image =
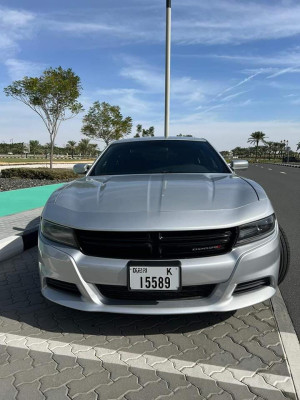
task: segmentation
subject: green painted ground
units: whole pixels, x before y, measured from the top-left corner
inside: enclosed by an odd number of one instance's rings
[[[53,185],[48,185],[31,188],[22,189],[14,190],[10,191],[0,192],[0,217],[25,211],[33,209],[44,206],[49,197],[52,193],[54,191],[64,184],[55,184]]]

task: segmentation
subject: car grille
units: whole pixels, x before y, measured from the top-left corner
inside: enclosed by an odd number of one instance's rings
[[[211,294],[214,289],[216,285],[212,284],[206,284],[208,285],[186,286],[182,287],[181,291],[175,292],[171,292],[166,291],[162,292],[158,291],[157,292],[153,291],[152,292],[144,291],[143,292],[137,291],[129,291],[126,286],[108,285],[96,285],[98,289],[104,297],[111,299],[119,300],[148,301],[171,300],[186,299],[199,298],[203,298],[207,297]]]
[[[236,239],[236,228],[231,229],[210,230],[202,231],[186,231],[164,232],[110,232],[96,231],[76,230],[76,235],[81,251],[85,254],[90,256],[110,258],[145,260],[158,259],[173,259],[194,258],[220,255],[231,251],[233,245]]]

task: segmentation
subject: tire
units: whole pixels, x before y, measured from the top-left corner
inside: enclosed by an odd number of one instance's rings
[[[288,272],[290,264],[290,249],[286,234],[285,233],[281,227],[282,226],[279,226],[280,238],[280,264],[278,280],[278,285],[282,283],[284,280]]]

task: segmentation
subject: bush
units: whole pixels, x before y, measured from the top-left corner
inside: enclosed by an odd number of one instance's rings
[[[2,170],[1,175],[4,178],[12,178],[29,179],[52,180],[66,180],[75,179],[79,176],[69,169],[60,169],[38,168],[10,168]]]

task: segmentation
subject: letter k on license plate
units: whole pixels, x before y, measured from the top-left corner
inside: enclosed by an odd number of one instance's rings
[[[181,285],[180,278],[180,267],[178,266],[129,266],[129,286],[130,290],[149,291],[175,291],[179,290]]]

